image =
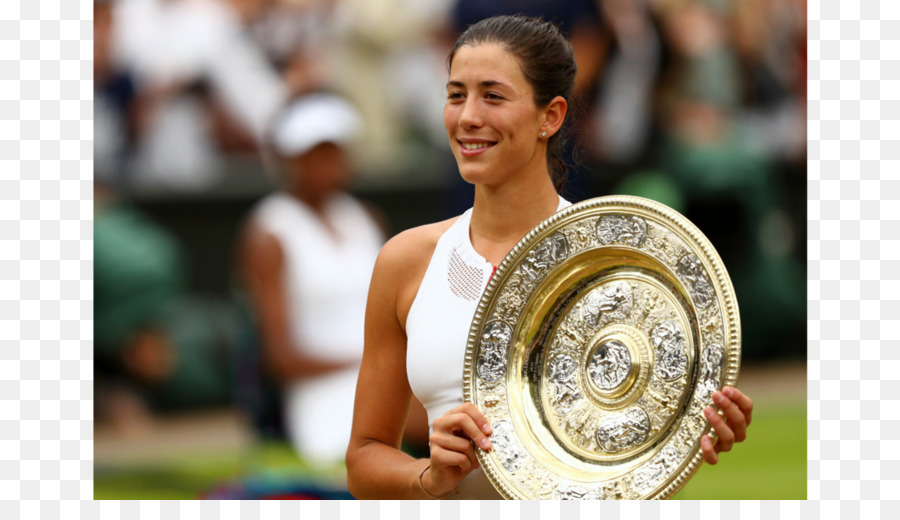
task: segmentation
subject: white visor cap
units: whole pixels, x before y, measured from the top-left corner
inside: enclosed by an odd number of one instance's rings
[[[273,133],[273,144],[277,153],[285,157],[290,157],[304,154],[319,144],[329,142],[342,145],[358,137],[362,133],[363,124],[359,113],[351,104],[339,97],[331,94],[320,93],[308,95],[291,102],[283,111],[277,121]]]

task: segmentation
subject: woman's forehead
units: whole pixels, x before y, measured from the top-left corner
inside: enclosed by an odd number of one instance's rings
[[[482,43],[484,44],[462,46],[457,51],[450,66],[450,81],[481,83],[485,81],[493,81],[515,86],[527,83],[517,57],[499,44],[493,43]]]

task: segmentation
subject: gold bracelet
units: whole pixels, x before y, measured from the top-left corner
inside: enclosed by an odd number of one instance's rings
[[[430,468],[430,464],[424,468],[417,478],[417,481],[421,489],[431,500],[435,500],[441,497],[433,495],[426,490],[422,482],[422,478],[425,472]]]

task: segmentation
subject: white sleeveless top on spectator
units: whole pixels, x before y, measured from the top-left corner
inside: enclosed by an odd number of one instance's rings
[[[349,441],[357,377],[364,344],[364,317],[369,284],[376,257],[383,243],[383,234],[364,207],[349,195],[337,195],[325,206],[325,218],[333,232],[303,203],[283,192],[265,197],[253,211],[254,224],[277,238],[283,250],[285,265],[285,282],[292,337],[296,346],[303,348],[307,354],[325,360],[354,360],[355,364],[342,371],[303,379],[291,385],[286,392],[286,421],[293,445],[306,460],[317,462],[343,461]]]
[[[462,383],[465,353],[469,329],[479,301],[493,273],[494,267],[474,250],[469,233],[472,209],[468,209],[443,235],[439,240],[407,318],[407,374],[412,391],[427,410],[429,424],[463,402]],[[448,499],[497,499],[501,498],[479,468],[466,477],[458,487],[459,493],[450,493]],[[557,212],[571,204],[561,197]]]

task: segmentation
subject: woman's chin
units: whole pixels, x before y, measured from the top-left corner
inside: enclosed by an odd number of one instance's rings
[[[460,165],[459,172],[462,179],[471,184],[484,184],[490,181],[490,175],[486,168],[482,167],[472,167],[475,165]]]

